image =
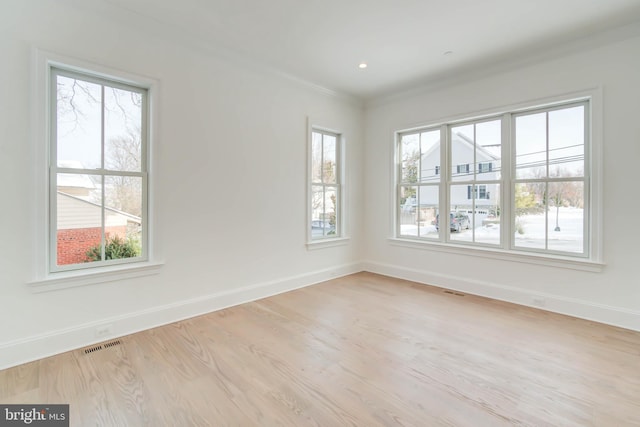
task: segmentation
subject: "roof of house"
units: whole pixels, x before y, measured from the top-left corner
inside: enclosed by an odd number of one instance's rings
[[[459,132],[452,132],[452,143],[460,142],[465,144],[473,150],[474,145],[477,151],[485,155],[488,159],[495,160],[500,160],[501,156],[500,148],[498,144],[489,146],[475,145],[473,141],[469,138],[463,134]],[[423,154],[423,156],[429,156],[432,152],[440,147],[439,140],[432,147]],[[452,146],[456,146],[453,143]]]
[[[126,218],[127,222],[133,222],[139,224],[142,222],[140,217],[133,215],[123,211],[105,206],[105,211]],[[86,199],[69,194],[61,191],[57,191],[58,196],[65,197],[76,202],[80,202],[92,207],[100,209],[103,207],[101,205]]]

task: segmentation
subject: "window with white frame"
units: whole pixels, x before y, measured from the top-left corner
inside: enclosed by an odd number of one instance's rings
[[[514,159],[513,193],[515,209],[513,213],[514,233],[513,247],[537,251],[546,251],[579,254],[585,254],[588,239],[586,235],[589,213],[587,181],[588,169],[585,157],[588,140],[588,103],[583,102],[570,105],[539,109],[513,115],[511,119],[513,133]]]
[[[489,212],[494,219],[500,211],[500,200],[501,172],[499,168],[492,169],[491,173],[484,172],[482,165],[490,163],[500,164],[502,155],[501,118],[496,118],[486,119],[460,123],[447,126],[451,167],[464,162],[467,167],[465,174],[453,173],[447,183],[447,193],[449,197],[449,207],[451,212],[461,211],[469,214],[470,226],[468,230],[449,234],[449,240],[456,242],[477,243],[494,246],[500,244],[500,236],[499,227],[486,228],[482,226],[490,215],[479,212]]]
[[[49,204],[49,272],[82,269],[124,263],[144,261],[148,258],[147,240],[148,134],[147,127],[148,89],[86,73],[55,67],[50,67],[50,93]]]
[[[334,132],[313,128],[311,133],[310,160],[310,236],[311,240],[317,240],[343,237],[343,226],[341,218],[342,208],[342,196],[341,135]]]
[[[591,103],[588,99],[504,113],[484,118],[410,130],[397,133],[396,215],[396,236],[459,246],[494,248],[501,251],[538,254],[548,256],[590,258],[593,238],[589,221],[592,216],[590,178],[590,127],[589,122]],[[439,218],[456,218],[457,213],[469,216],[469,227],[438,227]],[[440,164],[437,175],[428,171]]]
[[[410,132],[401,134],[399,140],[399,160],[397,194],[397,231],[398,235],[430,239],[438,239],[438,232],[435,226],[436,216],[438,212],[441,179],[440,158],[441,153],[440,130],[436,129]]]

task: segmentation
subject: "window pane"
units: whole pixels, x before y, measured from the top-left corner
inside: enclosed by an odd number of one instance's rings
[[[440,130],[431,130],[433,131],[423,132],[420,135],[421,165],[420,182],[436,182],[440,180],[439,168],[440,162]]]
[[[474,137],[474,125],[465,125],[461,126],[456,126],[451,128],[451,177],[453,181],[468,181],[473,179],[474,169],[474,152],[475,148]]]
[[[514,230],[515,242],[515,246],[522,247],[540,249],[545,249],[545,241],[546,237],[545,233],[546,215],[545,201],[546,195],[546,183],[521,183],[515,185],[515,226]]]
[[[57,174],[58,188],[56,199],[57,213],[56,241],[57,245],[57,262],[59,266],[92,262],[101,260],[102,224],[102,205],[99,197],[100,177],[81,174]]]
[[[580,253],[583,253],[584,229],[584,215],[583,210],[584,202],[583,191],[584,187],[582,182],[571,182],[553,182],[548,184],[549,192],[548,249],[551,250]]]
[[[528,115],[515,117],[516,155],[516,178],[541,178],[546,177],[546,113],[539,113]]]
[[[500,119],[476,124],[476,162],[478,163],[477,174],[482,174],[482,176],[477,176],[476,179],[489,180],[496,180],[500,179],[501,156],[501,123]]]
[[[311,161],[312,165],[312,182],[317,183],[321,183],[322,181],[322,134],[313,131],[312,136],[312,151],[311,155],[312,157]]]
[[[454,134],[458,137],[467,141],[473,143],[475,139],[474,132],[474,124],[465,124],[467,125],[453,126],[452,129],[452,134]]]
[[[335,236],[338,229],[338,222],[337,213],[338,211],[337,200],[338,195],[336,187],[325,187],[325,221],[328,221],[329,224],[325,223],[325,235],[331,236]]]
[[[142,123],[142,96],[138,93],[109,87],[105,87],[105,168],[118,171],[134,171],[138,172],[142,170],[142,152],[141,147],[142,137],[141,133]]]
[[[450,211],[450,217],[448,222],[450,231],[450,239],[453,241],[473,241],[472,222],[473,202],[474,192],[478,189],[473,185],[452,185],[450,197],[451,202]],[[439,218],[438,222],[439,227],[444,227],[444,222]]]
[[[337,228],[337,189],[334,187],[320,186],[312,186],[312,222],[311,224],[312,238],[327,237],[335,236]]]
[[[551,177],[573,177],[584,176],[584,106],[578,106],[549,112],[549,173]]]
[[[142,178],[125,176],[105,176],[105,219],[106,259],[117,259],[141,256],[142,222]]]
[[[57,128],[57,167],[95,169],[101,167],[101,122],[102,118],[101,111],[101,86],[84,81],[57,75],[56,83],[57,87],[57,99],[56,106],[57,118],[56,122]]]
[[[500,184],[487,184],[485,185],[478,185],[478,199],[475,200],[475,211],[470,215],[472,225],[474,232],[474,241],[479,243],[500,245]]]
[[[438,210],[439,198],[439,190],[438,186],[432,185],[424,186],[418,188],[419,193],[417,211],[417,225],[419,226],[418,233],[420,237],[439,239],[439,234],[436,225],[436,215]]]
[[[407,236],[418,236],[418,196],[417,187],[413,186],[400,186],[399,203],[399,211],[400,235]]]
[[[142,177],[120,176],[105,176],[105,202],[108,209],[115,209],[127,215],[138,217],[142,216]]]
[[[401,139],[401,154],[400,152],[401,160],[402,174],[401,179],[403,183],[416,183],[418,179],[418,170],[420,163],[420,145],[419,134],[412,134],[410,135],[403,135]]]
[[[336,137],[329,135],[323,135],[323,183],[334,184],[336,183],[336,152],[337,146],[336,141]]]
[[[312,237],[320,237],[324,235],[325,224],[324,223],[324,214],[325,208],[324,191],[323,186],[312,186],[312,221],[311,225]]]

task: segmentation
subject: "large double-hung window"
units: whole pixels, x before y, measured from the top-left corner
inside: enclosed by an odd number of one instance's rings
[[[50,79],[49,214],[49,271],[75,270],[107,265],[147,260],[147,252],[147,89],[93,75],[55,67],[50,67]]]
[[[441,183],[440,163],[441,151],[441,133],[439,129],[427,129],[401,134],[399,138],[399,161],[397,197],[398,202],[397,225],[398,235],[405,236],[432,239],[438,239],[438,231],[434,226],[439,210]]]
[[[514,206],[513,219],[515,227],[513,245],[518,249],[587,255],[589,208],[587,181],[589,170],[585,155],[587,142],[588,102],[535,110],[512,116],[512,125],[514,152],[514,165],[513,188]]]
[[[399,132],[396,141],[395,236],[402,239],[435,243],[455,248],[472,247],[505,252],[597,261],[595,246],[592,197],[594,190],[590,185],[592,166],[590,120],[591,100],[586,98],[578,100],[508,112],[471,120],[463,120]]]
[[[343,237],[342,210],[342,165],[341,135],[335,132],[314,128],[311,132],[310,151],[310,241],[318,241]]]

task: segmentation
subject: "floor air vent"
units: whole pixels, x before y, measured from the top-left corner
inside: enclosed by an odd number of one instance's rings
[[[457,292],[450,290],[444,290],[444,294],[445,293],[458,296],[465,296],[465,294],[458,292]]]
[[[103,345],[105,348],[109,348],[115,346],[121,345],[123,343],[119,340],[114,340],[116,341],[113,341],[106,343]]]
[[[95,346],[88,348],[87,347],[84,351],[85,354],[89,354],[103,349],[104,348],[100,345],[96,346]]]
[[[84,354],[90,354],[104,349],[109,348],[123,344],[121,340],[115,340],[113,341],[108,342],[101,344],[100,344],[86,348],[83,350]]]

